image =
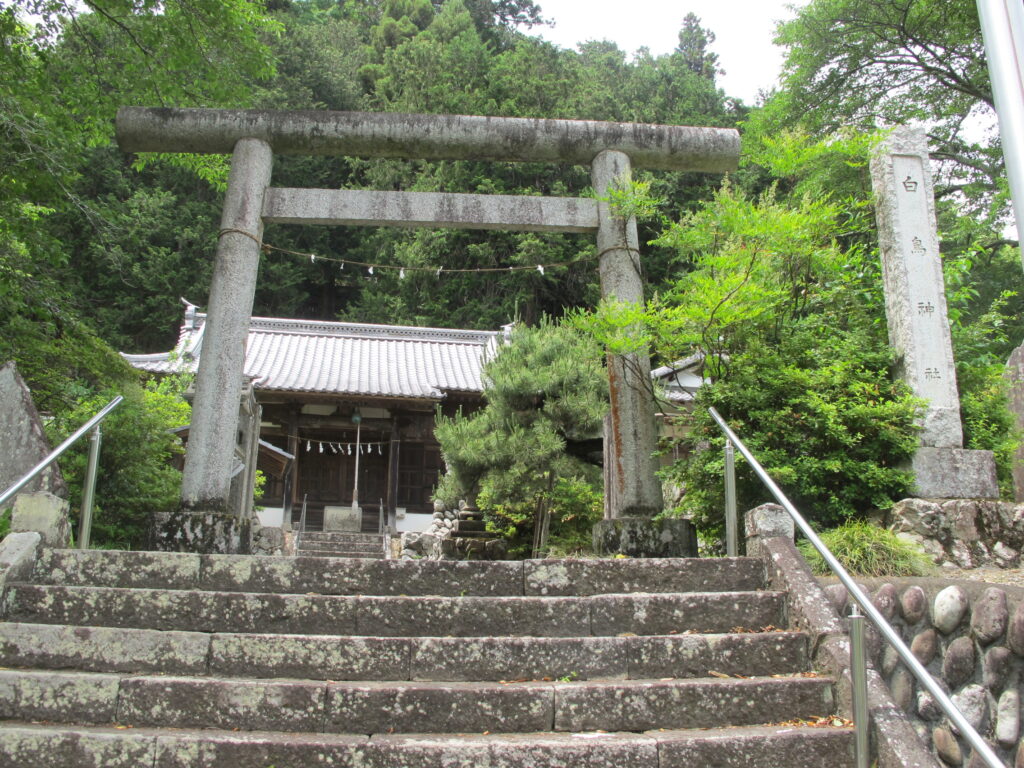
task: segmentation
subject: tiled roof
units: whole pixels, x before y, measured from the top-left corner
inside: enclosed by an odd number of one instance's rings
[[[257,390],[320,394],[442,399],[446,392],[482,392],[481,371],[484,360],[495,350],[500,333],[496,332],[264,318],[252,318],[247,342],[244,372]],[[206,315],[189,311],[174,352],[154,355],[123,355],[134,367],[157,373],[186,369],[194,370],[202,351]]]

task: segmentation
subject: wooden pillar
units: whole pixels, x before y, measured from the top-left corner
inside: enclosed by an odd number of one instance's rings
[[[286,482],[283,502],[285,507],[285,519],[290,526],[293,519],[294,506],[297,502],[298,490],[299,462],[300,453],[299,448],[298,431],[300,406],[293,404],[290,410],[287,426],[288,432],[288,451],[293,457]]]
[[[400,452],[399,429],[398,423],[399,417],[395,412],[392,417],[389,449],[387,491],[387,526],[394,530],[397,524],[398,465]]]

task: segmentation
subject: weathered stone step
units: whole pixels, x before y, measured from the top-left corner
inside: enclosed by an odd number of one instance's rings
[[[461,519],[454,521],[453,532],[462,535],[472,532],[486,532],[486,524],[483,520]]]
[[[351,558],[374,559],[384,559],[384,553],[380,550],[317,550],[303,549],[297,551],[295,555],[305,557],[332,558]]]
[[[793,768],[852,768],[852,730],[843,728],[745,727],[694,731],[676,730],[645,733],[557,733],[498,735],[397,736],[393,735],[301,734],[199,730],[119,729],[0,723],[0,764],[14,768],[136,768],[143,765],[158,768],[307,768],[318,764],[340,768],[524,768],[564,768],[575,765],[590,768],[691,768],[696,765],[712,768],[749,768],[754,765]]]
[[[299,539],[296,546],[297,549],[309,549],[326,551],[333,550],[340,550],[351,551],[355,550],[368,551],[383,551],[383,540],[379,539],[374,541],[351,541],[311,540]]]
[[[498,534],[493,533],[485,530],[464,530],[459,528],[457,522],[452,531],[452,536],[454,537],[470,539],[493,539],[498,538]]]
[[[382,547],[384,537],[379,534],[367,534],[344,532],[316,532],[310,531],[297,534],[297,541],[299,545],[315,542],[320,543],[340,543],[378,546]]]
[[[444,682],[559,679],[646,679],[707,677],[710,673],[748,676],[797,673],[807,668],[807,638],[800,633],[784,632],[730,634],[560,638],[506,637],[459,638],[455,637],[345,637],[318,635],[207,633],[0,622],[0,666],[137,674],[157,673],[326,680],[438,681]]]
[[[502,733],[554,731],[642,731],[668,727],[691,728],[750,725],[822,716],[832,711],[831,679],[800,677],[579,682],[438,683],[434,682],[352,682],[147,676],[0,670],[0,712],[40,721],[91,724],[117,724],[134,727],[212,728],[342,733]]]
[[[621,634],[658,635],[687,632],[717,633],[782,626],[784,615],[784,593],[774,592],[715,592],[709,593],[602,595],[583,597],[440,597],[309,595],[111,588],[13,584],[5,591],[4,616],[20,622],[196,631],[383,636],[490,636],[499,634],[541,636],[612,636]]]
[[[384,551],[382,543],[338,542],[300,542],[296,549],[296,553],[300,555],[308,551],[325,552],[371,552],[375,553]]]
[[[46,549],[41,552],[34,574],[34,581],[53,584],[291,593],[409,595],[582,595],[640,592],[745,591],[764,587],[764,567],[759,560],[748,558],[661,559],[585,559],[509,561],[422,561],[347,559],[328,562],[321,558],[214,555],[173,553]]]

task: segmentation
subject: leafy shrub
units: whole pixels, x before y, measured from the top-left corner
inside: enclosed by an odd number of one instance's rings
[[[821,540],[851,574],[863,576],[921,576],[929,574],[934,568],[927,555],[912,543],[901,538],[891,531],[871,523],[862,521],[850,521],[820,534]],[[819,575],[830,575],[831,571],[821,556],[809,541],[800,541],[798,547],[814,572]]]
[[[538,508],[545,504],[550,510],[551,518],[547,548],[547,556],[565,556],[590,552],[592,548],[592,527],[603,516],[603,499],[599,473],[593,472],[591,477],[579,476],[558,478],[550,490],[543,491],[532,497],[521,497],[517,499],[502,498],[500,492],[485,481],[478,498],[478,506],[484,513],[490,529],[504,535],[510,542],[510,553],[514,556],[530,557],[534,521]]]
[[[146,545],[152,513],[176,506],[180,489],[181,473],[170,464],[171,457],[182,450],[177,438],[170,430],[189,422],[190,408],[180,395],[188,381],[183,377],[171,377],[143,385],[125,384],[118,391],[110,390],[83,396],[74,408],[62,414],[46,426],[53,444],[64,439],[120,392],[126,399],[102,424],[102,441],[92,530],[95,545],[101,547],[134,548]],[[59,462],[69,488],[73,522],[76,531],[88,454],[88,439],[83,438]]]
[[[724,492],[724,437],[706,412],[709,405],[717,409],[807,519],[823,525],[834,525],[873,508],[886,509],[909,492],[912,478],[901,466],[915,451],[917,439],[914,424],[917,402],[901,383],[891,381],[888,349],[855,330],[830,336],[814,322],[803,322],[776,345],[753,343],[729,362],[728,377],[701,388],[692,416],[692,430],[684,442],[689,456],[668,471],[687,491],[681,511],[692,515],[699,526],[717,531],[723,524]],[[737,490],[740,509],[749,509],[773,499],[743,459],[737,460]]]

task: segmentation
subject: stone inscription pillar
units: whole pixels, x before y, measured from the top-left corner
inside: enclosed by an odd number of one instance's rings
[[[245,351],[259,264],[263,198],[271,178],[272,152],[269,143],[256,139],[242,139],[235,144],[225,199],[198,372],[196,380],[190,433],[185,461],[181,499],[183,509],[204,512],[228,512],[231,470],[236,445]]]
[[[919,497],[998,497],[993,458],[989,451],[964,451],[959,398],[946,304],[943,273],[938,244],[933,185],[926,138],[922,130],[903,127],[893,132],[872,157],[871,165],[890,343],[898,355],[898,373],[917,396],[927,401],[920,418],[921,447],[912,461]]]
[[[606,517],[651,517],[662,510],[662,491],[655,474],[656,465],[652,454],[657,446],[657,432],[649,357],[645,353],[608,357],[610,413],[606,423],[606,457],[610,463],[605,473],[612,487],[606,490],[615,505],[606,509]],[[602,298],[637,304],[644,302],[636,219],[624,220],[613,212],[609,203],[602,201],[599,205],[599,225],[597,239]],[[609,187],[631,180],[630,157],[619,151],[606,150],[597,155],[592,164],[593,187],[598,198],[607,196]]]
[[[900,129],[893,133],[881,152],[874,157],[871,167],[875,196],[890,342],[900,357],[900,374],[917,396],[928,399],[922,418],[921,445],[931,447],[961,447],[963,442],[959,411],[959,402],[934,209],[933,185],[924,132],[911,129]]]

